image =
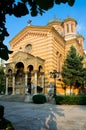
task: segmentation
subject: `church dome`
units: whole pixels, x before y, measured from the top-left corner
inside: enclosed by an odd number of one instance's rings
[[[62,23],[62,20],[57,18],[52,18],[54,19],[49,20],[47,24],[50,25],[48,24],[58,23]]]
[[[64,22],[69,21],[74,21],[77,25],[77,22],[74,18],[70,17],[67,17],[64,21]]]

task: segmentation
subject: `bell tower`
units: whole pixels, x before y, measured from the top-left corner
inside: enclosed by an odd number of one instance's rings
[[[76,27],[77,23],[73,18],[70,17],[66,18],[63,22],[64,34],[64,38],[66,41],[69,40],[76,38]]]

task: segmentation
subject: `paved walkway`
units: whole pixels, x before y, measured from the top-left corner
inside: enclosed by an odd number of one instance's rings
[[[70,105],[65,105],[59,106],[61,105],[47,104],[49,103],[43,104],[38,104],[38,105],[31,103],[16,102],[12,102],[0,101],[0,104],[5,106],[5,118],[9,120],[13,123],[15,130],[86,130],[86,106],[82,106]]]

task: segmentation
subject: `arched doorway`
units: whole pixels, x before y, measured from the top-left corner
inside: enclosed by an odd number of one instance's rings
[[[24,64],[22,62],[18,62],[15,66],[16,71],[15,75],[15,79],[16,91],[15,89],[16,93],[17,94],[23,94],[25,90],[24,89],[25,85],[25,81],[24,68]]]
[[[22,62],[18,62],[15,67],[18,73],[18,70],[20,72],[24,72],[24,64]]]
[[[32,75],[31,75],[33,70],[33,66],[31,65],[29,65],[28,68],[28,78],[27,82],[28,88],[28,93],[32,94],[31,93],[31,83],[32,85],[31,81]]]

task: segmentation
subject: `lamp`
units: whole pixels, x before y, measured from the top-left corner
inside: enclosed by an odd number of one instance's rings
[[[54,72],[50,72],[50,78],[54,78],[54,95],[53,95],[55,98],[56,94],[56,78],[59,78],[60,76],[60,72],[58,72],[55,70],[52,71]]]

